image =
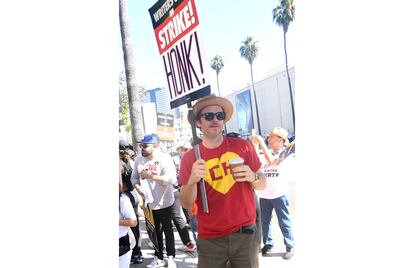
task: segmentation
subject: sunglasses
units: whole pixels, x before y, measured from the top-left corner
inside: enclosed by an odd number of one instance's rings
[[[199,117],[203,117],[208,121],[212,121],[216,116],[217,120],[224,120],[225,118],[225,114],[226,116],[225,112],[219,112],[215,113],[210,112],[206,113],[199,115]]]
[[[139,147],[143,149],[147,148],[149,145],[150,144],[140,144]]]

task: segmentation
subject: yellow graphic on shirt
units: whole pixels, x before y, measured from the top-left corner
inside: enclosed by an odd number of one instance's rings
[[[226,194],[236,182],[235,181],[231,173],[229,165],[228,160],[235,157],[240,157],[236,153],[230,152],[226,152],[219,158],[214,158],[206,161],[206,167],[207,171],[204,180],[214,189],[222,194]]]

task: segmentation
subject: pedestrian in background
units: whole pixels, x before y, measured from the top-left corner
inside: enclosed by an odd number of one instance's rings
[[[177,180],[177,184],[174,187],[174,203],[172,207],[172,219],[175,226],[177,230],[181,240],[184,245],[178,249],[183,251],[192,252],[196,250],[196,246],[195,242],[190,239],[189,231],[188,229],[190,221],[190,217],[187,209],[182,208],[180,202],[179,195],[180,187]],[[179,154],[179,159],[177,168],[177,172],[179,172],[179,164],[183,154],[189,150],[192,146],[187,142],[182,145],[177,147],[176,150]],[[183,218],[181,212],[182,210],[187,219]]]
[[[176,172],[173,160],[170,155],[159,150],[159,137],[155,134],[146,135],[139,143],[141,150],[141,155],[135,158],[135,163],[131,178],[134,187],[140,190],[140,181],[145,180],[153,200],[149,204],[153,213],[158,246],[159,251],[155,249],[153,262],[146,267],[160,267],[165,266],[166,262],[163,255],[163,238],[162,233],[164,233],[166,242],[167,258],[168,268],[176,268],[175,255],[175,244],[172,223],[172,207],[174,202],[173,185],[177,183]]]
[[[198,227],[197,216],[198,212],[198,208],[196,202],[194,202],[193,205],[191,212],[189,213],[190,217],[190,221],[191,229],[193,236],[194,239],[197,243],[198,233],[197,229]]]
[[[120,149],[119,153],[120,157],[120,163],[123,169],[122,173],[123,191],[124,194],[129,197],[135,213],[137,220],[139,217],[138,215],[139,205],[141,201],[141,198],[137,190],[133,186],[131,180],[131,176],[133,169],[134,163],[131,157],[130,153],[128,153],[128,149],[122,147],[120,142]],[[134,236],[136,243],[132,249],[131,264],[137,264],[143,262],[143,258],[141,248],[141,234],[140,230],[139,221],[137,221],[137,225],[130,228]]]
[[[132,252],[131,248],[130,239],[128,232],[128,228],[137,226],[137,219],[131,203],[129,198],[123,193],[123,185],[122,178],[123,168],[120,164],[120,171],[119,194],[119,268],[129,268],[131,259]]]
[[[286,250],[283,256],[285,259],[289,259],[293,256],[294,250],[294,241],[292,229],[292,224],[289,213],[289,184],[285,177],[279,173],[279,164],[282,159],[279,156],[289,144],[286,130],[279,127],[273,129],[269,134],[267,138],[270,150],[267,147],[262,137],[258,135],[252,135],[251,140],[255,146],[260,146],[263,152],[264,157],[263,161],[263,170],[267,179],[267,185],[264,189],[256,192],[260,198],[260,205],[262,224],[263,242],[262,255],[264,256],[273,249],[274,244],[272,236],[271,224],[272,212],[274,210],[277,217],[280,229],[284,238],[284,243]]]
[[[187,208],[182,208],[188,224],[190,224],[193,237],[194,241],[197,241],[197,213],[198,209],[196,203],[194,203],[191,210],[185,209]],[[176,149],[180,156],[180,161],[185,153],[191,149],[192,147],[191,142],[187,141],[182,145],[177,147],[177,149]],[[191,251],[193,250],[188,250]]]
[[[182,157],[184,154],[185,153],[193,147],[189,141],[186,141],[184,144],[177,147],[176,150],[178,154],[178,163],[176,163],[177,169],[177,178],[179,172],[180,164]],[[190,212],[186,208],[182,208],[182,210],[184,214],[186,219],[187,227],[190,228]]]

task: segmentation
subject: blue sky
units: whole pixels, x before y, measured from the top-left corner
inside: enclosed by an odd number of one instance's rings
[[[233,1],[211,0],[206,1],[196,0],[196,8],[199,16],[200,24],[199,32],[202,36],[205,56],[208,62],[217,54],[221,55],[225,61],[224,67],[219,76],[221,94],[226,95],[245,86],[250,83],[250,71],[248,62],[240,57],[239,48],[243,39],[249,35],[258,41],[259,53],[253,64],[253,73],[255,81],[265,78],[271,70],[284,68],[283,30],[272,21],[272,10],[278,2],[274,0],[243,0]],[[148,10],[156,1],[152,0],[131,0],[128,2],[131,33],[133,42],[138,84],[149,89],[160,86],[165,86],[165,76],[163,70],[161,57],[157,49],[155,37]],[[295,44],[294,39],[295,21],[290,26],[287,36],[289,66],[295,66]],[[209,67],[209,76],[212,92],[217,94],[215,72]]]

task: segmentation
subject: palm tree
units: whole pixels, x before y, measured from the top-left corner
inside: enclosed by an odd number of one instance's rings
[[[278,6],[272,10],[273,16],[273,20],[275,23],[283,28],[284,38],[284,47],[285,57],[286,73],[287,73],[289,89],[290,93],[290,97],[292,113],[293,126],[293,130],[295,133],[295,114],[294,107],[292,90],[290,76],[288,70],[288,62],[286,46],[286,34],[288,30],[290,23],[294,21],[295,15],[295,7],[294,0],[279,0],[280,2]]]
[[[216,55],[210,62],[210,67],[214,70],[216,71],[216,75],[217,85],[218,94],[221,98],[221,95],[219,85],[219,80],[218,76],[220,72],[224,66],[224,60],[220,55]],[[227,131],[226,124],[224,124],[224,129],[226,135],[227,133]]]
[[[143,135],[142,131],[143,129],[142,116],[138,105],[139,103],[139,93],[136,78],[135,63],[133,54],[133,50],[132,41],[129,31],[129,21],[127,9],[127,0],[119,0],[119,12],[120,28],[122,40],[122,44],[127,87],[130,117],[132,128],[132,141],[135,151],[136,149],[137,143]]]
[[[218,93],[221,98],[221,95],[219,85],[219,81],[218,76],[220,72],[224,66],[224,59],[219,55],[217,55],[211,60],[210,65],[211,68],[216,71],[217,85]]]
[[[252,67],[254,59],[257,57],[258,53],[258,47],[257,42],[259,41],[254,41],[252,36],[247,36],[242,42],[243,45],[239,48],[239,50],[241,57],[247,60],[250,65],[250,69],[252,86],[253,90],[255,103],[256,113],[258,125],[258,132],[260,136],[261,134],[260,120],[259,115],[257,101],[256,93],[254,85],[253,74]]]

